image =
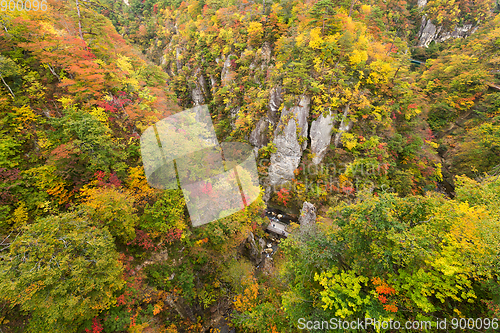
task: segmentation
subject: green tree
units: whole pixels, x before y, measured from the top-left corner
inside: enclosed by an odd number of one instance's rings
[[[10,86],[6,81],[5,79],[11,77],[13,77],[19,75],[19,71],[18,67],[14,61],[1,55],[0,56],[0,79],[5,87],[9,90],[8,91],[12,97],[13,98],[15,98],[15,95]]]
[[[112,187],[106,188],[95,188],[85,190],[86,198],[82,205],[89,215],[94,224],[98,226],[102,225],[107,227],[112,235],[122,241],[129,241],[135,238],[135,232],[134,228],[138,223],[138,219],[134,205],[134,198],[126,192]]]
[[[440,196],[411,196],[400,198],[393,194],[371,195],[360,195],[360,200],[354,203],[343,203],[329,210],[328,216],[333,220],[331,224],[318,226],[318,232],[306,235],[294,233],[282,245],[286,259],[281,275],[289,286],[282,296],[282,302],[286,315],[296,322],[300,318],[311,320],[327,320],[332,317],[340,317],[349,320],[359,317],[386,318],[403,321],[412,318],[431,319],[437,317],[452,317],[458,314],[472,317],[488,312],[486,304],[498,304],[496,293],[498,282],[498,247],[500,243],[498,216],[498,179],[489,178],[479,182],[461,176],[458,182],[457,200],[448,200]]]
[[[144,211],[144,213],[141,218],[141,227],[155,234],[160,233],[167,233],[176,230],[182,231],[187,229],[187,224],[185,214],[186,207],[184,198],[181,190],[169,190],[164,192],[160,198],[152,205],[146,204]]]
[[[2,254],[0,262],[0,298],[10,303],[12,307],[19,305],[21,309],[30,313],[32,317],[27,332],[76,332],[78,327],[82,322],[95,316],[101,311],[110,307],[114,302],[113,293],[122,287],[122,267],[111,236],[107,230],[92,227],[75,212],[40,219],[27,227],[22,235],[18,236]]]
[[[51,139],[58,143],[66,143],[70,142],[74,148],[71,152],[74,158],[78,158],[85,166],[87,172],[104,171],[108,171],[112,168],[121,174],[124,173],[126,167],[124,162],[125,156],[124,145],[115,137],[110,129],[94,115],[90,112],[78,109],[69,106],[65,111],[65,115],[60,118],[53,119],[52,124],[57,130]],[[54,157],[55,163],[59,169],[64,169],[64,162],[70,163],[62,159],[61,163],[57,163],[58,159]]]
[[[456,174],[465,174],[472,177],[477,173],[489,172],[500,164],[500,118],[497,117],[493,122],[486,122],[468,131],[464,138],[464,142],[459,143],[456,153],[452,158],[452,167],[451,171]]]

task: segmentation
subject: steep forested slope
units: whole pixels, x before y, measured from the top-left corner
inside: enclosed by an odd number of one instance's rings
[[[234,328],[238,332],[299,332],[299,319],[325,321],[335,318],[351,321],[362,317],[396,321],[419,320],[436,322],[436,318],[490,318],[489,326],[478,331],[494,331],[499,318],[499,266],[500,224],[499,199],[500,18],[496,1],[275,1],[71,1],[47,1],[47,10],[1,10],[0,33],[0,330],[7,332],[212,332]],[[181,190],[158,190],[148,186],[140,154],[140,136],[149,125],[184,109],[207,104],[219,141],[241,141],[254,145],[262,196],[244,210],[201,227],[192,227]],[[289,225],[290,237],[279,240],[263,231],[269,222],[264,211],[266,205],[287,213],[294,221],[305,201],[312,208]],[[305,216],[314,216],[308,227]]]

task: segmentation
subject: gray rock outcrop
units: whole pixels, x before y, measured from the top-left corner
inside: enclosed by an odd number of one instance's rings
[[[255,240],[253,232],[249,232],[247,239],[247,247],[249,251],[249,255],[251,260],[253,260],[258,266],[262,260],[262,248],[258,248],[260,247],[260,242],[258,246]]]
[[[207,94],[207,87],[206,82],[202,74],[201,75],[201,71],[199,68],[195,71],[194,75],[198,78],[197,79],[195,83],[195,88],[191,91],[191,95],[193,102],[195,106],[202,105],[205,103],[205,97]]]
[[[282,90],[281,86],[277,86],[271,89],[269,100],[267,116],[262,117],[257,123],[255,128],[250,135],[249,142],[258,149],[259,149],[268,144],[270,139],[269,124],[273,127],[279,119],[278,115],[278,111],[283,101]]]
[[[205,80],[201,74],[196,81],[196,85],[192,91],[191,89],[191,97],[195,106],[201,105],[205,104],[205,100],[206,88],[206,84]]]
[[[323,159],[326,153],[331,141],[333,124],[334,120],[330,110],[329,110],[326,116],[321,115],[315,120],[311,124],[310,132],[311,144],[311,153],[314,154],[312,161],[313,164],[318,165]]]
[[[432,23],[432,20],[424,15],[423,17],[419,34],[419,41],[418,46],[423,47],[428,47],[432,41],[438,42],[443,42],[449,39],[454,38],[464,38],[469,36],[474,33],[478,29],[471,24],[466,24],[461,27],[456,26],[453,31],[444,31],[442,26],[438,27]]]
[[[259,238],[258,240],[260,248],[260,249],[264,249],[265,248],[267,243],[266,242],[263,238]]]
[[[224,63],[223,68],[221,72],[221,82],[222,86],[223,86],[230,82],[232,78],[231,64],[231,57],[235,55],[232,54],[229,54],[226,58],[225,62]]]
[[[313,204],[306,201],[303,204],[298,221],[300,225],[301,232],[307,232],[311,230],[315,227],[316,219],[316,208]]]
[[[255,128],[251,133],[249,138],[249,142],[255,147],[259,149],[267,145],[269,141],[269,133],[270,135],[269,126],[269,121],[267,117],[262,117],[257,123]]]
[[[271,59],[272,50],[269,42],[265,41],[267,42],[264,42],[260,49],[260,52],[256,53],[254,58],[252,62],[250,63],[249,68],[252,69],[256,69],[259,62],[260,64],[261,62],[260,70],[265,70],[267,66],[268,66]],[[247,50],[252,50],[252,48],[248,46]],[[243,56],[244,52],[242,52]]]
[[[214,77],[212,77],[214,76],[210,74],[209,79],[210,77],[210,82],[212,90],[216,85],[217,83]]]
[[[270,95],[269,104],[268,117],[273,124],[275,124],[278,120],[278,111],[283,101],[283,92],[281,87],[280,86],[276,86],[271,90]]]
[[[165,299],[165,301],[171,308],[175,309],[178,314],[183,318],[188,318],[193,322],[195,322],[195,317],[191,308],[183,297],[174,295],[173,293],[167,293],[167,295]]]
[[[236,122],[239,117],[239,115],[240,107],[239,106],[230,109],[231,122],[231,126],[234,131],[236,128]],[[225,105],[228,107],[231,105],[229,104]]]
[[[279,185],[291,180],[294,176],[294,170],[298,167],[304,150],[307,146],[307,139],[300,143],[299,141],[301,137],[307,138],[308,128],[307,120],[309,115],[310,105],[310,98],[305,95],[301,95],[299,104],[289,109],[283,108],[279,123],[274,132],[274,141],[277,151],[271,155],[269,171],[269,184],[272,186]]]
[[[271,90],[269,100],[267,116],[262,117],[257,123],[255,128],[250,135],[249,141],[257,150],[263,147],[268,144],[270,140],[271,134],[269,127],[274,127],[279,119],[278,115],[278,111],[283,101],[282,89],[279,85]]]
[[[262,270],[263,274],[267,275],[271,275],[274,267],[274,262],[272,257],[265,256],[263,260]]]
[[[344,110],[340,124],[336,134],[335,135],[334,141],[335,147],[339,147],[341,143],[342,134],[351,130],[353,125],[353,121],[348,118],[349,110],[349,104],[347,104],[344,108]]]
[[[270,43],[266,41],[266,42],[263,43],[261,50],[261,55],[263,62],[261,67],[262,71],[269,63],[271,59],[272,51]]]
[[[424,15],[423,15],[420,29],[419,34],[419,41],[417,46],[422,47],[428,47],[431,42],[434,41],[438,43],[443,42],[449,39],[454,38],[464,38],[469,36],[476,31],[478,27],[471,24],[466,24],[460,27],[456,25],[452,31],[443,29],[443,27],[434,25],[431,19]],[[422,10],[427,4],[427,0],[418,0],[417,6]]]
[[[417,7],[420,8],[424,7],[427,3],[427,0],[418,0],[417,3]]]
[[[176,67],[176,71],[178,72],[182,69],[183,65],[181,59],[181,55],[184,50],[182,48],[178,47],[176,47],[175,51],[176,57],[175,55]]]

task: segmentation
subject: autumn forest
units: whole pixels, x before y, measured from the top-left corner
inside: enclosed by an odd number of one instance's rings
[[[200,332],[213,333],[244,332],[499,332],[500,318],[500,1],[494,0],[66,0],[0,0],[0,333]],[[258,171],[258,197],[239,211],[195,227],[185,189],[155,188],[145,169],[143,133],[161,120],[199,105],[207,108],[218,142],[248,143]],[[333,327],[332,322],[353,322],[368,319],[402,326]],[[199,193],[210,195],[215,209],[221,200],[207,179]],[[404,327],[406,323],[430,323],[429,327]],[[193,165],[190,170],[204,169],[207,165]]]

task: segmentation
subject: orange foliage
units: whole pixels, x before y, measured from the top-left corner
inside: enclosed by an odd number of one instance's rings
[[[385,305],[384,304],[384,309],[389,312],[395,312],[393,313],[397,312],[398,309],[396,305],[395,304],[394,302],[393,304]]]
[[[393,288],[388,285],[385,281],[378,277],[374,277],[373,279],[372,277],[372,282],[376,287],[375,289],[378,295],[378,300],[382,303],[385,310],[389,312],[397,312],[398,308],[396,305],[396,301],[393,301],[389,304],[384,304],[389,302],[389,301],[388,297],[384,296],[385,295],[389,296],[396,295],[397,291]]]
[[[374,277],[373,279],[372,277],[372,283],[376,286],[376,290],[378,294],[381,294],[394,295],[397,293],[395,289],[389,286],[386,282],[379,278],[378,277]]]
[[[246,287],[243,294],[237,295],[234,304],[236,310],[242,312],[247,311],[253,308],[256,304],[257,299],[259,292],[258,285],[255,278],[250,276],[245,279],[242,284]]]

